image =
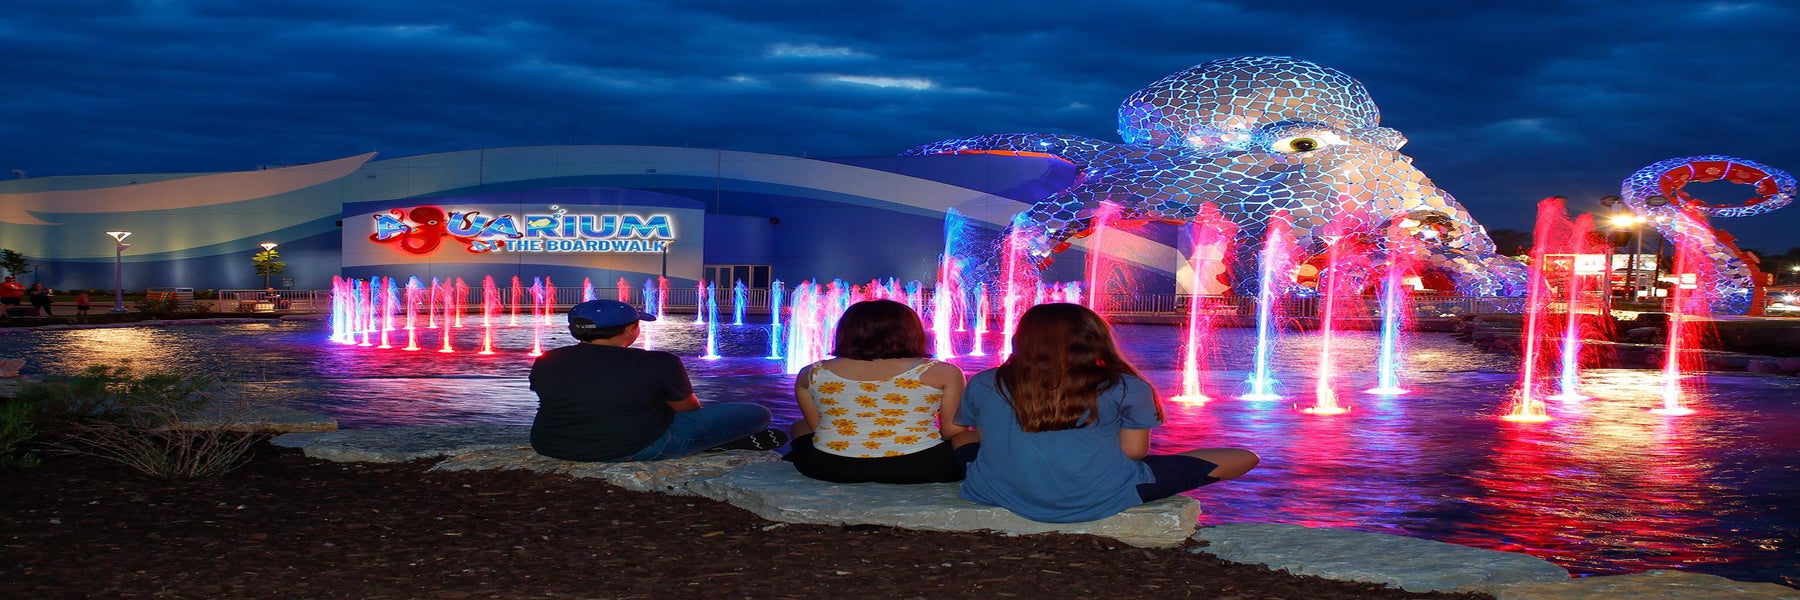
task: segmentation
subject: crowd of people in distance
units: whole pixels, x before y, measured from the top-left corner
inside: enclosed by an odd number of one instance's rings
[[[0,282],[0,317],[7,317],[19,315],[44,316],[53,316],[54,291],[41,283],[35,282],[28,287],[17,281],[15,276],[7,275]],[[77,298],[77,314],[82,315],[87,314],[89,303],[87,294],[83,292]],[[33,310],[28,311],[23,307],[27,302]]]
[[[832,357],[804,367],[795,377],[794,396],[803,417],[785,432],[770,427],[771,413],[759,404],[715,403],[701,406],[682,361],[671,353],[634,348],[641,322],[656,318],[618,300],[591,300],[569,310],[569,331],[580,343],[548,351],[533,364],[529,383],[540,399],[530,438],[538,454],[571,461],[612,462],[659,460],[724,449],[772,450],[788,444],[786,459],[804,476],[829,482],[908,484],[961,481],[960,496],[975,503],[1002,507],[1031,520],[1058,523],[1098,520],[1141,504],[1242,475],[1259,464],[1257,454],[1238,448],[1206,448],[1171,454],[1150,454],[1150,432],[1165,419],[1155,389],[1124,359],[1105,320],[1077,304],[1042,304],[1021,315],[1012,339],[1012,354],[1000,365],[967,378],[958,366],[929,358],[922,319],[907,305],[889,300],[862,301],[848,307],[837,324]]]

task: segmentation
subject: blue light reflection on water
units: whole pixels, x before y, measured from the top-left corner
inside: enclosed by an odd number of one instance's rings
[[[1534,425],[1497,420],[1516,381],[1513,361],[1431,334],[1412,338],[1402,382],[1412,393],[1394,397],[1339,392],[1352,412],[1330,417],[1301,414],[1294,405],[1308,406],[1317,338],[1297,334],[1284,340],[1273,356],[1288,399],[1264,403],[1235,400],[1249,374],[1252,336],[1249,330],[1223,330],[1215,334],[1214,369],[1202,381],[1213,401],[1195,406],[1167,402],[1168,422],[1153,438],[1160,452],[1207,446],[1247,447],[1264,456],[1263,466],[1245,478],[1195,491],[1205,510],[1203,522],[1281,522],[1406,534],[1474,546],[1528,552],[1579,572],[1625,572],[1656,568],[1686,569],[1748,580],[1800,583],[1800,451],[1800,379],[1740,374],[1708,374],[1693,417],[1664,417],[1647,411],[1661,403],[1655,371],[1595,370],[1583,374],[1583,391],[1597,399],[1574,404],[1551,403],[1552,421]],[[331,344],[322,323],[280,323],[6,333],[2,338],[30,375],[71,374],[88,365],[133,363],[141,371],[178,368],[217,373],[300,407],[333,415],[347,429],[413,424],[530,423],[536,401],[526,386],[530,332],[523,328],[498,331],[495,356],[478,356],[479,328],[459,330],[456,355],[439,353],[439,331],[421,331],[419,352]],[[783,424],[798,417],[780,361],[765,359],[768,327],[721,326],[720,360],[687,359],[701,399],[755,401],[769,406]],[[1177,327],[1121,325],[1116,329],[1132,360],[1167,397],[1180,387]],[[1337,338],[1340,391],[1373,386],[1375,334],[1349,332]],[[703,325],[661,322],[649,328],[649,346],[692,358],[704,351]],[[998,362],[993,356],[956,359],[970,373]],[[546,329],[546,348],[571,342],[555,325]]]

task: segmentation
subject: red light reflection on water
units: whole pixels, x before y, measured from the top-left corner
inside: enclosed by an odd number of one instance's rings
[[[1480,492],[1464,498],[1474,512],[1463,532],[1447,536],[1444,541],[1502,550],[1524,552],[1554,561],[1577,572],[1625,572],[1649,569],[1677,569],[1701,563],[1722,561],[1713,549],[1729,544],[1707,532],[1716,526],[1707,475],[1712,462],[1692,448],[1692,420],[1668,419],[1644,413],[1638,403],[1600,400],[1564,412],[1554,425],[1502,425],[1487,463],[1467,473]]]

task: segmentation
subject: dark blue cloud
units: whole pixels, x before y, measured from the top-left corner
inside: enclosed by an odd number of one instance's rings
[[[896,2],[576,1],[473,2],[24,0],[0,13],[0,56],[7,56],[7,86],[0,93],[0,167],[38,175],[239,170],[266,164],[313,162],[374,150],[391,157],[488,147],[547,144],[631,144],[693,146],[811,156],[886,155],[938,139],[1001,132],[1059,132],[1116,141],[1115,105],[1133,90],[1168,73],[1211,59],[1248,53],[1298,56],[1345,71],[1368,85],[1389,124],[1410,136],[1407,154],[1491,227],[1529,228],[1534,201],[1548,195],[1567,195],[1584,211],[1637,168],[1675,156],[1720,153],[1800,170],[1800,154],[1789,141],[1800,59],[1796,10],[1776,2],[1540,1],[1479,4],[1431,2],[1042,2],[1028,3]],[[1778,250],[1799,245],[1800,207],[1722,224],[1749,246]]]

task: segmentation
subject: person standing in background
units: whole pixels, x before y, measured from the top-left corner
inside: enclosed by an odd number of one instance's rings
[[[52,296],[52,290],[40,283],[34,283],[29,289],[27,293],[31,305],[39,310],[43,315],[50,316],[54,314],[51,310]]]
[[[7,275],[0,284],[0,316],[11,316],[12,308],[21,304],[25,290],[24,285],[17,283],[15,276]]]

